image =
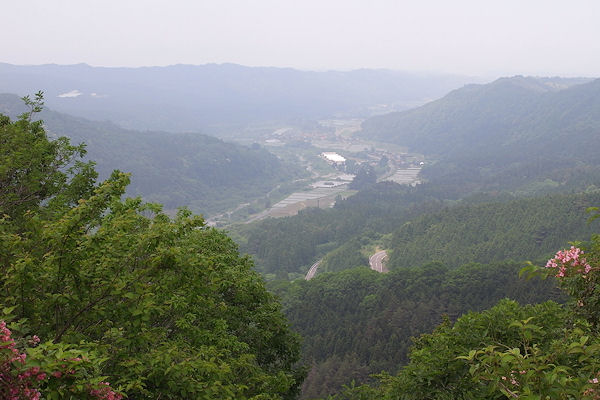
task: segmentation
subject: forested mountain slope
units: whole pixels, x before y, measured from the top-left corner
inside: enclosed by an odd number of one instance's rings
[[[531,306],[523,306],[514,301],[503,300],[490,309],[461,316],[455,323],[447,319],[432,332],[416,337],[409,353],[410,362],[395,375],[381,374],[375,384],[349,387],[329,400],[371,400],[472,399],[570,399],[593,400],[599,397],[600,317],[599,305],[600,236],[596,234],[589,240],[559,251],[542,266],[529,265],[520,272],[525,276],[551,277],[566,296],[566,303],[560,304],[551,301]],[[593,220],[598,216],[596,207]]]
[[[586,223],[587,218],[586,209],[600,203],[600,192],[586,194],[553,195],[536,198],[525,198],[502,203],[487,203],[457,206],[426,214],[411,220],[394,231],[390,244],[392,251],[389,264],[390,268],[408,267],[443,260],[446,265],[455,266],[470,262],[478,262],[485,263],[507,259],[520,260],[548,255],[569,240],[586,240],[594,231],[594,226]]]
[[[370,374],[379,373],[383,370],[393,374],[408,360],[407,355],[412,342],[411,337],[430,331],[442,321],[442,315],[447,314],[453,319],[470,310],[482,310],[492,306],[503,297],[510,297],[524,303],[533,303],[559,297],[551,281],[527,281],[518,279],[519,263],[503,262],[487,265],[471,264],[457,269],[438,264],[393,271],[385,275],[366,269],[359,268],[336,273],[325,274],[308,281],[272,284],[271,289],[281,296],[285,313],[293,326],[303,337],[303,359],[311,368],[304,384],[301,399],[322,398],[354,380],[358,383],[367,381]]]
[[[359,235],[371,233],[378,235],[391,232],[409,219],[427,211],[435,211],[440,209],[441,205],[430,193],[408,186],[403,186],[390,182],[383,182],[344,200],[338,201],[333,209],[325,209],[310,208],[302,211],[296,216],[266,220],[231,228],[236,232],[241,251],[252,254],[255,258],[258,270],[265,274],[272,274],[280,279],[286,279],[306,274],[309,266],[321,257]],[[353,258],[361,248],[354,246]],[[345,268],[361,265],[348,263]]]
[[[300,168],[286,164],[267,151],[257,146],[253,148],[225,142],[207,135],[125,130],[109,122],[95,122],[45,109],[40,116],[50,136],[68,136],[73,143],[86,143],[87,158],[96,162],[96,167],[102,178],[108,177],[113,169],[130,172],[133,180],[128,190],[128,195],[143,196],[145,200],[162,203],[168,209],[186,206],[195,211],[209,214],[235,207],[239,203],[262,196],[279,184],[300,176],[304,173]],[[0,112],[14,117],[25,110],[23,103],[16,95],[2,94],[0,98]]]
[[[353,380],[363,382],[372,374],[384,370],[394,374],[406,361],[412,337],[429,331],[440,322],[444,313],[455,319],[467,311],[487,309],[505,296],[523,303],[535,303],[551,298],[560,299],[552,281],[526,281],[518,278],[518,273],[528,259],[541,265],[558,249],[568,247],[569,240],[586,240],[598,227],[597,221],[588,223],[587,208],[600,203],[600,192],[586,194],[559,194],[535,198],[522,198],[493,202],[485,201],[485,197],[466,199],[460,206],[440,208],[440,203],[432,202],[418,213],[414,205],[404,209],[398,208],[390,223],[399,223],[401,217],[407,220],[394,231],[388,243],[391,249],[390,274],[378,274],[365,266],[336,273],[322,273],[309,281],[271,282],[271,288],[282,297],[285,311],[292,324],[304,338],[303,358],[312,366],[304,385],[303,398],[321,398]],[[353,268],[362,244],[378,238],[374,231],[355,229],[353,236],[334,252],[339,259],[335,262]],[[388,193],[388,202],[397,204],[401,202],[400,198]],[[383,219],[370,211],[368,205],[362,204],[375,221]],[[364,198],[373,201],[376,191],[372,190],[369,197],[365,192]],[[282,231],[277,236],[280,242],[286,237]]]
[[[416,74],[385,70],[327,71],[318,72],[268,67],[247,67],[233,64],[179,65],[164,67],[118,68],[93,67],[85,64],[61,66],[57,65],[20,66],[0,63],[0,91],[24,95],[42,90],[46,92],[48,105],[55,110],[95,120],[110,120],[126,128],[177,131],[197,131],[210,125],[233,124],[244,124],[255,121],[283,121],[329,117],[334,114],[371,115],[370,107],[383,104],[401,109],[415,103],[421,104],[429,99],[437,98],[467,82],[469,78],[445,75]]]
[[[511,258],[516,260],[547,255],[567,240],[584,239],[590,235],[592,227],[586,224],[586,208],[600,204],[600,192],[593,190],[588,193],[572,194],[555,194],[542,197],[524,198],[508,194],[482,194],[466,198],[459,203],[444,201],[443,193],[430,184],[413,187],[402,186],[389,182],[383,182],[340,202],[331,210],[309,209],[293,217],[267,220],[235,229],[239,233],[241,250],[255,256],[260,272],[276,275],[279,279],[287,279],[289,273],[306,273],[306,269],[319,258],[326,256],[322,271],[335,271],[367,264],[366,257],[360,248],[376,242],[391,250],[389,267],[414,266],[429,262],[442,260],[449,265],[457,266],[469,262],[491,262]],[[390,240],[381,237],[393,232]]]
[[[600,174],[600,144],[596,139],[600,133],[600,80],[585,82],[581,80],[542,80],[534,78],[515,77],[501,79],[486,85],[470,85],[452,92],[443,98],[416,109],[372,118],[363,123],[362,136],[379,140],[400,143],[429,156],[435,162],[422,170],[423,177],[459,197],[481,190],[515,190],[526,192],[531,188],[550,187],[554,185],[569,185],[573,181],[596,181]]]
[[[568,145],[571,151],[579,139],[584,139],[600,126],[600,80],[587,82],[580,80],[567,80],[549,81],[528,77],[500,78],[492,83],[481,85],[469,85],[453,91],[444,97],[416,109],[374,117],[363,123],[362,136],[384,141],[393,142],[408,146],[416,151],[448,158],[477,153],[482,149],[488,149],[487,153],[500,152],[505,156],[511,150],[528,149],[534,144],[540,153],[556,150],[559,143]],[[570,142],[564,140],[563,136],[570,138]]]

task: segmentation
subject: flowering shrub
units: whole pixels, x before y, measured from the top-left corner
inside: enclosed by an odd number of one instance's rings
[[[583,278],[586,278],[588,273],[591,271],[592,267],[587,262],[585,258],[581,257],[584,253],[580,248],[573,246],[568,250],[563,250],[556,253],[555,257],[547,261],[545,268],[553,268],[558,271],[555,276],[560,278],[568,276],[572,276],[577,274],[581,274]]]
[[[8,400],[39,400],[43,393],[49,398],[97,399],[106,400],[120,400],[124,397],[113,390],[107,382],[96,383],[96,379],[88,377],[88,370],[90,362],[79,356],[72,357],[80,352],[69,350],[60,345],[48,343],[41,346],[43,351],[36,351],[35,347],[39,345],[41,341],[35,334],[26,342],[30,346],[28,349],[38,357],[28,357],[26,352],[20,350],[17,342],[13,337],[4,320],[0,320],[0,398]],[[52,359],[58,354],[67,357],[60,359]]]
[[[599,333],[600,311],[600,278],[597,273],[600,254],[600,236],[595,235],[583,250],[579,245],[573,244],[569,249],[558,251],[553,258],[548,260],[544,268],[535,267],[531,263],[520,272],[530,277],[535,276],[547,277],[551,275],[555,277],[559,286],[570,295],[571,318],[565,322],[562,336],[550,342],[545,342],[536,337],[536,333],[544,329],[545,320],[533,317],[526,320],[513,322],[511,326],[520,329],[520,346],[507,349],[497,345],[491,345],[481,349],[471,350],[469,355],[458,357],[468,361],[471,365],[470,371],[474,379],[503,394],[508,398],[537,399],[545,398],[558,399],[587,399],[600,400],[600,337]]]
[[[121,400],[123,396],[117,393],[112,390],[108,382],[100,382],[98,388],[92,389],[90,391],[90,395],[98,399],[107,400]]]
[[[591,241],[585,244],[575,243],[569,249],[558,251],[553,258],[549,259],[543,269],[530,263],[520,271],[520,275],[524,275],[528,278],[537,276],[543,278],[554,276],[559,287],[571,297],[569,303],[575,316],[585,319],[591,325],[591,329],[596,333],[600,333],[600,277],[598,273],[600,262],[600,235],[593,235]]]
[[[474,381],[487,388],[489,392],[501,392],[506,398],[523,399],[565,399],[600,400],[600,392],[599,379],[600,375],[600,341],[596,338],[586,335],[582,328],[565,329],[562,337],[550,343],[542,343],[538,335],[544,328],[533,323],[534,317],[526,320],[513,322],[511,326],[519,330],[521,338],[519,347],[507,348],[501,345],[490,345],[482,349],[469,351],[469,355],[457,357],[468,361],[471,365],[470,370]]]
[[[0,321],[0,350],[1,354],[0,363],[0,395],[2,399],[16,400],[25,399],[38,400],[41,394],[37,388],[38,382],[46,378],[46,374],[40,371],[39,367],[33,367],[22,372],[18,366],[25,366],[26,358],[26,354],[19,352],[14,341],[11,336],[11,332],[6,326],[5,321]],[[37,336],[33,339],[39,343]]]

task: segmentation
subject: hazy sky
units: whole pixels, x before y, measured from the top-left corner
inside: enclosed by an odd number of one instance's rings
[[[0,29],[0,62],[19,64],[57,63],[61,64],[86,63],[98,66],[128,66],[219,63],[228,62],[254,66],[285,66],[303,69],[332,69],[385,68],[416,71],[420,70],[491,76],[519,74],[600,76],[600,0],[594,0],[329,0],[12,0],[3,2]]]

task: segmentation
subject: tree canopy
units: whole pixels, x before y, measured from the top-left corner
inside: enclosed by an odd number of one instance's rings
[[[293,397],[301,380],[301,371],[294,365],[299,357],[299,339],[289,329],[276,299],[267,291],[249,259],[238,254],[236,245],[223,233],[205,225],[203,219],[183,209],[173,219],[163,213],[160,205],[143,203],[139,198],[121,199],[129,180],[128,175],[115,171],[109,179],[97,185],[91,164],[83,164],[75,158],[82,154],[83,148],[70,146],[68,139],[48,140],[41,123],[31,121],[31,116],[41,105],[39,96],[30,111],[14,122],[1,116],[0,137],[11,145],[1,147],[0,238],[0,300],[11,326],[25,336],[35,334],[45,343],[92,348],[100,377],[131,398],[281,399]],[[39,384],[43,394],[57,377],[48,372]],[[38,354],[37,362],[48,355]]]

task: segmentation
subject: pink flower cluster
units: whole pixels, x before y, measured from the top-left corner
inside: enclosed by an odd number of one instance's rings
[[[37,386],[47,379],[53,378],[60,379],[77,372],[73,369],[67,370],[67,364],[62,366],[63,371],[45,372],[38,366],[31,367],[23,371],[22,367],[19,371],[18,364],[25,365],[26,353],[20,353],[16,346],[16,342],[11,336],[11,332],[6,326],[5,321],[0,321],[0,399],[13,400],[40,400],[41,394]],[[88,388],[90,397],[102,400],[121,400],[123,396],[113,391],[108,382],[101,382],[97,388]],[[34,335],[28,342],[35,347],[40,341],[39,337]],[[72,362],[81,362],[82,358],[76,357],[68,360]]]
[[[11,338],[11,332],[6,326],[5,321],[0,321],[0,395],[7,400],[39,400],[41,395],[38,389],[31,386],[37,381],[46,379],[46,374],[40,371],[39,367],[31,368],[21,374],[15,376],[12,372],[13,368],[13,363],[25,364],[26,354],[21,353],[17,350],[15,341]]]
[[[554,268],[558,270],[556,277],[564,277],[570,273],[568,272],[582,273],[586,275],[591,271],[592,267],[587,263],[586,259],[580,256],[584,254],[582,250],[572,245],[569,250],[562,250],[557,252],[554,258],[547,261],[546,268]]]
[[[108,382],[100,382],[101,386],[97,389],[93,389],[90,391],[90,395],[98,399],[105,400],[120,400],[124,397],[122,395],[117,393],[112,390]]]

